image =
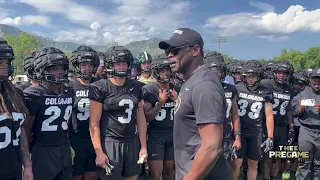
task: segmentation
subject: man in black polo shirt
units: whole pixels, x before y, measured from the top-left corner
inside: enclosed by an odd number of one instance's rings
[[[170,67],[173,72],[184,74],[185,80],[182,86],[178,99],[176,100],[174,130],[174,148],[176,168],[175,180],[187,180],[202,179],[209,180],[222,179],[227,180],[231,179],[230,170],[222,153],[223,128],[225,125],[226,101],[225,103],[224,91],[220,81],[213,72],[203,65],[203,39],[199,33],[189,28],[179,28],[173,32],[172,36],[169,40],[163,41],[159,43],[159,48],[165,50],[171,64]]]

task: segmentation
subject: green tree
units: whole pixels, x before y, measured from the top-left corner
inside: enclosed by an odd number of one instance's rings
[[[303,59],[305,63],[304,66],[306,68],[316,68],[320,66],[320,47],[312,47],[310,48],[306,51],[303,53]]]
[[[26,54],[27,54],[33,50],[38,48],[39,47],[39,43],[38,39],[34,36],[27,33],[22,33],[18,36],[9,35],[6,37],[6,41],[7,39],[9,45],[12,46],[15,55],[15,59],[13,63],[16,68],[16,73],[19,74],[24,74],[23,65],[23,60]]]

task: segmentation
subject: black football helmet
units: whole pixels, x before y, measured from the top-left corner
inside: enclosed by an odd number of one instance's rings
[[[296,94],[300,92],[300,91],[304,89],[304,87],[309,85],[309,79],[307,73],[302,69],[303,70],[299,70],[295,72],[294,72],[290,80],[291,85],[293,89]],[[298,83],[302,85],[303,87],[302,89],[298,89],[293,86],[294,83]]]
[[[285,81],[289,81],[292,75],[294,70],[293,71],[293,66],[291,64],[288,60],[281,60],[277,62],[276,62],[272,67],[273,76],[276,81],[280,83],[283,83],[279,81],[278,80],[276,76],[276,72],[287,72],[288,74],[287,79],[286,77]]]
[[[36,55],[38,52],[39,51],[36,51],[32,52],[28,54],[24,57],[24,70],[28,78],[34,80],[39,80],[36,74],[34,66],[34,59]]]
[[[8,44],[6,40],[2,38],[0,38],[0,60],[4,60],[8,61],[8,76],[0,76],[0,81],[7,80],[9,80],[9,77],[12,76],[13,76],[14,70],[13,65],[12,63],[14,59],[15,59],[14,54],[13,48],[9,45]]]
[[[309,77],[313,70],[312,68],[307,68],[309,69],[305,69],[305,71],[308,76]]]
[[[137,59],[133,57],[133,59],[130,65],[130,78],[133,79],[137,79],[138,77],[139,75],[140,77],[141,71],[141,65],[138,59]]]
[[[217,73],[221,74],[221,80],[223,81],[227,74],[227,66],[222,55],[219,53],[214,53],[210,54],[208,53],[205,57],[206,66],[210,69],[215,73]]]
[[[260,83],[262,76],[262,65],[259,61],[255,60],[249,60],[244,64],[242,72],[242,82],[251,90],[255,90],[260,84]],[[255,84],[249,84],[245,77],[247,76],[257,76],[257,80]]]
[[[214,52],[210,52],[206,54],[204,58],[204,62],[206,63],[210,61],[213,62],[213,61],[216,62],[225,62],[224,58],[220,53]]]
[[[76,49],[78,50],[73,51],[71,55],[71,61],[74,71],[75,77],[80,77],[88,80],[89,78],[90,80],[97,70],[98,67],[100,63],[100,61],[96,51],[90,47],[88,46],[80,46]],[[84,62],[88,62],[93,65],[93,69],[92,72],[87,72],[85,73],[81,72],[80,65],[80,64]]]
[[[231,65],[229,70],[230,72],[230,74],[233,78],[236,84],[237,83],[241,81],[241,77],[240,75],[240,79],[235,75],[237,74],[241,74],[243,72],[244,62],[242,61],[237,61],[232,65]]]
[[[273,71],[272,73],[273,65],[276,63],[273,61],[267,61],[265,64],[264,63],[262,68],[263,70],[262,78],[265,79],[273,79]]]
[[[169,83],[171,80],[173,75],[170,68],[170,64],[169,61],[168,56],[164,54],[159,54],[161,55],[156,56],[153,61],[151,66],[152,68],[152,73],[154,78],[157,79],[158,82],[167,83]],[[171,73],[169,77],[169,79],[162,79],[159,74],[159,71],[162,69],[169,69]]]
[[[147,62],[152,63],[152,56],[148,53],[146,51],[142,51],[144,52],[139,53],[137,57],[138,61],[139,59],[140,64],[145,63]],[[141,68],[141,72],[145,73],[149,73],[151,69],[152,68]]]
[[[116,76],[117,77],[128,77],[130,70],[130,65],[133,60],[133,57],[131,53],[128,49],[123,46],[113,46],[106,51],[105,66],[107,75],[110,77]],[[128,69],[123,71],[119,71],[114,69],[114,63],[118,63],[120,62],[124,62],[128,64]]]
[[[60,84],[66,83],[68,82],[69,62],[69,61],[66,55],[60,50],[56,48],[52,47],[47,47],[49,48],[45,48],[37,53],[34,59],[34,66],[36,74],[38,79],[42,81],[51,83]],[[53,66],[63,66],[64,70],[63,76],[55,77],[53,76],[55,75],[49,72],[48,73],[48,69]]]

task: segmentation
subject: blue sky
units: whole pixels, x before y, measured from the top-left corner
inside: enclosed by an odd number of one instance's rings
[[[319,45],[320,29],[320,0],[292,0],[288,1],[270,0],[266,1],[244,0],[224,0],[220,1],[212,0],[105,0],[0,0],[0,23],[12,25],[24,31],[30,32],[59,41],[68,41],[93,45],[104,45],[108,42],[117,42],[123,46],[131,41],[144,40],[154,37],[163,38],[168,38],[175,29],[181,27],[190,27],[200,32],[205,42],[205,49],[218,50],[218,45],[210,42],[213,37],[228,37],[228,42],[221,45],[221,52],[226,53],[237,59],[255,59],[264,58],[269,59],[280,54],[282,48],[293,48],[297,50],[304,51],[310,47]]]

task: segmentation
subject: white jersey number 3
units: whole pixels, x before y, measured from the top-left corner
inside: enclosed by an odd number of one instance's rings
[[[118,117],[118,121],[122,123],[122,124],[126,124],[130,122],[132,118],[132,111],[134,107],[134,105],[132,101],[133,100],[127,99],[123,99],[119,102],[119,106],[121,106],[128,105],[128,109],[127,107],[125,111],[127,113],[127,117]]]
[[[248,116],[252,119],[257,119],[259,117],[260,113],[260,112],[262,108],[263,107],[262,102],[255,102],[251,105],[250,110],[251,110],[248,114]],[[246,113],[246,109],[248,106],[248,101],[244,99],[242,99],[238,101],[239,108],[238,111],[238,115],[240,116],[244,116]]]

